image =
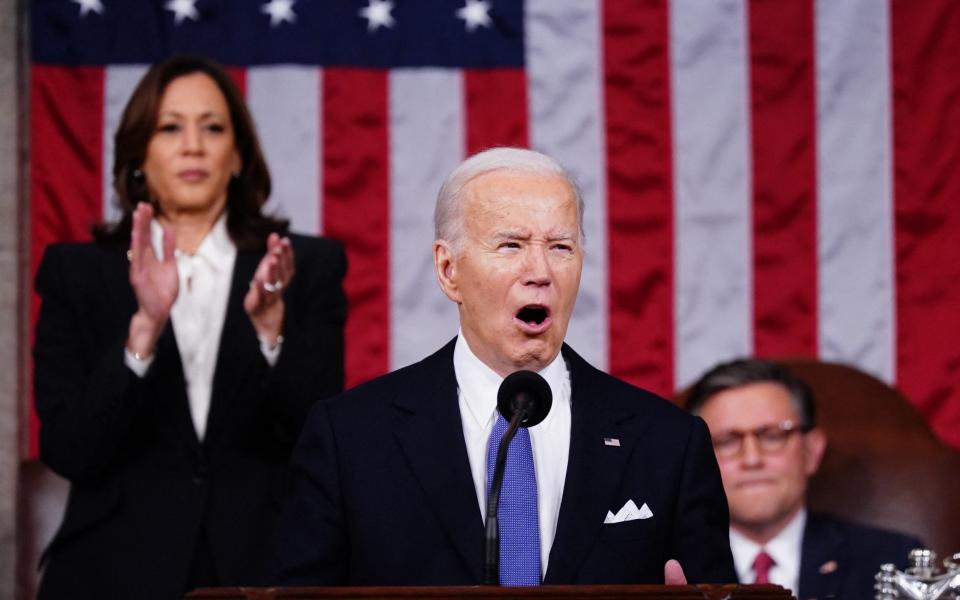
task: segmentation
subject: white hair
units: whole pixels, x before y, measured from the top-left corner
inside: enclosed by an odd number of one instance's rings
[[[537,151],[514,147],[497,147],[480,152],[469,157],[451,172],[444,181],[439,192],[434,213],[435,239],[449,242],[455,252],[459,252],[462,246],[465,227],[463,204],[463,191],[469,182],[478,177],[497,170],[503,170],[536,174],[555,174],[560,176],[567,182],[575,196],[581,241],[583,237],[583,221],[584,205],[581,192],[573,178],[559,163],[550,157]]]

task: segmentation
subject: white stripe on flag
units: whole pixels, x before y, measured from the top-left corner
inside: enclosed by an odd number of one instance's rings
[[[103,126],[103,155],[102,166],[103,188],[103,222],[116,222],[120,217],[112,184],[113,177],[112,172],[113,167],[114,135],[122,117],[122,113],[136,86],[149,67],[145,65],[127,65],[123,66],[110,66],[105,69],[104,83]]]
[[[322,131],[321,118],[321,73],[317,68],[301,66],[266,66],[249,68],[247,72],[247,101],[253,116],[271,174],[272,194],[265,208],[266,212],[289,218],[292,230],[310,234],[322,232],[320,197],[322,187],[321,152]]]
[[[819,0],[816,4],[816,27],[818,142],[818,172],[819,356],[823,359],[853,364],[891,383],[895,372],[892,194],[892,169],[888,3],[865,0],[842,2]]]
[[[390,140],[389,158],[390,166],[390,368],[395,369],[419,360],[436,350],[457,333],[459,320],[456,305],[441,292],[435,276],[432,252],[434,238],[433,213],[437,193],[444,178],[463,158],[465,144],[463,83],[461,71],[445,69],[395,69],[390,72],[389,86]]]
[[[526,59],[529,90],[530,138],[532,147],[554,157],[570,170],[579,184],[585,200],[584,225],[587,249],[578,299],[566,338],[584,358],[599,368],[606,369],[608,362],[608,322],[606,206],[602,72],[601,10],[598,2],[579,0],[526,0]]]
[[[672,106],[674,147],[675,245],[676,358],[675,385],[682,388],[719,361],[752,353],[752,324],[751,179],[747,20],[744,0],[726,0],[705,3],[698,0],[673,0],[670,7]]]

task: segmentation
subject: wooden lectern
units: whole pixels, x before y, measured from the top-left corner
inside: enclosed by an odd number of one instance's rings
[[[788,591],[777,585],[749,585],[723,584],[674,586],[652,585],[604,585],[513,587],[485,586],[427,587],[330,587],[290,588],[203,588],[193,591],[185,597],[190,600],[301,600],[340,599],[363,600],[401,598],[405,599],[422,598],[441,600],[464,598],[479,599],[502,599],[506,598],[615,600],[635,598],[640,599],[701,600],[787,600],[795,598]]]

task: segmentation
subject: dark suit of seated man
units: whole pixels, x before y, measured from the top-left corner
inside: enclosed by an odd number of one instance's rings
[[[795,591],[798,599],[841,598],[845,600],[871,600],[874,596],[874,577],[883,563],[893,563],[904,568],[910,549],[924,547],[916,538],[885,530],[866,527],[805,509],[805,498],[808,479],[817,471],[826,447],[825,433],[815,426],[815,406],[810,389],[786,369],[774,363],[753,359],[742,359],[719,365],[702,376],[692,387],[687,398],[687,409],[703,418],[710,428],[730,507],[731,527],[730,537],[739,580],[746,583],[770,581]]]
[[[563,343],[578,290],[583,260],[582,200],[562,168],[550,158],[526,149],[496,148],[471,157],[450,174],[441,189],[436,208],[435,268],[442,291],[459,306],[460,335],[432,356],[317,405],[311,413],[292,460],[292,493],[278,527],[277,582],[289,585],[470,585],[482,582],[484,532],[490,439],[498,428],[497,391],[505,376],[522,369],[539,372],[552,388],[553,406],[543,423],[520,431],[511,444],[500,508],[500,582],[506,585],[683,583],[677,560],[692,582],[731,582],[735,578],[728,542],[728,511],[706,425],[660,398],[598,371]],[[529,491],[510,496],[512,483]]]

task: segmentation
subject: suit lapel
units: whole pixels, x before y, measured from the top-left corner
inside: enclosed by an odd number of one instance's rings
[[[798,599],[803,600],[814,598],[820,600],[837,597],[841,581],[841,570],[845,565],[838,564],[844,539],[831,523],[818,518],[810,513],[805,527],[802,544]]]
[[[599,534],[607,512],[613,502],[629,457],[637,441],[624,430],[624,423],[635,416],[630,412],[620,413],[609,409],[607,403],[603,402],[594,369],[564,344],[563,353],[570,371],[571,383],[571,427],[570,454],[555,538],[552,547],[544,584],[564,584],[573,583],[587,552]],[[613,438],[619,441],[619,446],[606,445],[603,438]]]
[[[426,494],[427,501],[438,516],[444,529],[462,558],[475,581],[481,581],[483,538],[483,527],[462,429],[453,362],[453,341],[438,352],[424,361],[422,372],[426,375],[407,390],[399,390],[394,402],[397,412],[396,439],[414,475]]]
[[[175,334],[171,321],[168,321],[157,343],[157,363],[152,367],[156,372],[156,380],[176,393],[177,399],[171,405],[176,413],[175,426],[178,433],[185,443],[195,454],[199,455],[201,451],[200,444],[192,419],[187,392],[187,387]]]
[[[218,351],[211,396],[211,401],[204,441],[206,443],[216,436],[228,411],[231,399],[236,397],[236,390],[243,385],[245,374],[250,372],[248,365],[259,353],[259,343],[248,317],[243,307],[243,300],[249,288],[249,283],[260,260],[262,255],[258,253],[238,252],[234,267],[225,317]]]

